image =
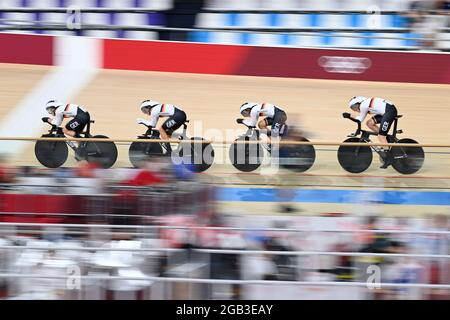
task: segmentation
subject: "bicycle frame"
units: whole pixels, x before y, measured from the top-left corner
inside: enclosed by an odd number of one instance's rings
[[[365,141],[363,142],[371,143],[370,136],[373,135],[378,136],[378,133],[361,129],[361,122],[353,118],[349,117],[350,120],[357,123],[358,127],[356,131],[348,136],[349,137],[358,137],[360,134],[360,141]],[[392,138],[393,142],[397,142],[399,140],[396,135],[402,133],[403,133],[403,131],[397,129],[398,125],[398,118],[402,117],[401,115],[394,119],[393,128],[393,133],[389,135],[388,133],[387,138]],[[371,149],[380,155],[382,148],[378,146],[371,146]],[[407,156],[405,151],[404,151],[403,147],[400,147],[401,151],[402,149],[403,156],[395,157],[397,159],[403,158]],[[360,148],[356,148],[355,152],[358,152]]]
[[[260,145],[268,152],[271,153],[271,149],[269,147],[270,144],[265,142],[261,140],[261,134],[260,130],[255,128],[251,128],[247,126],[247,132],[239,136],[238,139],[240,138],[249,137],[253,137],[254,135],[256,136],[256,140],[261,141]]]
[[[86,143],[86,141],[80,142],[79,147],[77,148],[73,141],[66,141],[66,145],[68,145],[76,154],[77,152],[77,151],[85,147]],[[93,120],[89,120],[89,121],[86,126],[86,130],[84,132],[80,133],[80,136],[83,138],[88,138],[92,137],[90,133],[90,124],[96,122]],[[49,133],[52,134],[56,133],[57,135],[57,132],[54,132],[53,128],[49,130]],[[61,136],[62,137],[66,137],[63,133]]]
[[[188,139],[187,134],[187,124],[185,123],[181,126],[183,126],[183,130],[181,134],[174,132],[172,134],[172,138],[173,138],[175,134],[175,137],[178,137],[179,140],[186,140]],[[181,150],[181,144],[179,143],[177,143],[177,148],[176,146],[175,153],[178,154]],[[163,148],[165,148],[165,147],[162,143]],[[185,121],[188,122],[190,121]]]
[[[148,128],[146,132],[140,137],[144,138],[159,138],[159,130],[155,129],[149,129],[145,124],[141,124]],[[174,132],[172,134],[172,139],[175,135],[179,140],[186,140],[188,139],[187,134],[187,124],[185,124],[189,122],[187,119],[186,123],[183,123],[183,130],[181,134]],[[166,148],[165,143],[158,142],[161,146],[163,149],[167,151],[167,146]],[[181,151],[180,150],[180,144],[177,144],[177,149],[176,147],[175,152]],[[158,132],[158,136],[154,136],[154,132]],[[150,147],[149,143],[146,152],[147,152]]]

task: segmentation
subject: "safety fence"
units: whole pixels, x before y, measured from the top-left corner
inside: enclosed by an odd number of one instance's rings
[[[149,138],[147,139],[125,139],[93,138],[41,137],[0,137],[0,141],[54,141],[95,142],[105,142],[128,143],[136,142],[145,143],[171,143],[178,144],[182,143],[197,144],[207,144],[228,145],[233,143],[244,144],[260,144],[262,141],[252,140],[191,140],[169,139],[170,140]],[[409,147],[413,148],[417,147],[428,148],[450,148],[450,144],[446,143],[400,143],[360,142],[349,142],[327,141],[309,141],[287,140],[280,140],[275,142],[280,145],[306,145],[329,146],[365,146],[374,147],[378,146],[399,147]]]
[[[187,181],[159,184],[151,186],[132,186],[133,182],[117,183],[108,183],[99,190],[86,185],[89,181],[81,179],[78,191],[76,178],[67,188],[59,183],[51,185],[4,185],[0,194],[0,221],[9,222],[71,223],[89,224],[102,222],[114,225],[132,225],[136,224],[145,225],[153,224],[161,218],[179,215],[195,217],[195,215],[210,212],[210,203],[215,200],[214,186]]]
[[[47,242],[29,237],[12,237],[10,227],[39,227],[43,236],[50,231],[47,224],[0,223],[0,285],[3,279],[3,298],[70,299],[240,299],[377,299],[381,298],[422,299],[448,298],[450,286],[448,254],[450,231],[422,230],[305,228],[248,228],[168,225],[162,226],[128,226],[57,224],[51,227],[63,227],[67,230],[83,227],[92,228],[91,235],[85,242],[65,240],[57,242]],[[411,248],[393,252],[348,251],[277,249],[255,249],[229,245],[210,247],[193,246],[187,247],[162,247],[147,237],[136,237],[131,241],[94,241],[99,230],[111,230],[120,228],[142,230],[183,230],[198,236],[197,231],[236,235],[259,231],[281,235],[292,234],[303,237],[316,233],[330,237],[337,234],[364,234],[386,236],[407,235],[416,240],[421,237],[430,241],[447,241],[443,253],[409,253]],[[277,270],[270,277],[248,273],[257,263],[263,265],[267,258],[274,260]],[[34,267],[40,260],[44,260],[38,268]],[[163,262],[164,268],[155,267]]]

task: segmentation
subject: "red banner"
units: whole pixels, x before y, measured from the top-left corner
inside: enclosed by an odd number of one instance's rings
[[[246,62],[246,58],[251,51],[251,47],[216,45],[190,44],[168,42],[113,40],[104,40],[103,61],[105,68],[115,69],[159,71],[193,73],[216,74],[234,74],[238,68]]]
[[[106,39],[104,43],[104,68],[115,69],[217,74],[279,77],[348,80],[384,81],[391,82],[437,83],[450,84],[450,54],[441,53],[424,53],[345,50],[307,49],[299,48],[262,47],[183,43],[148,41],[110,40]]]
[[[44,65],[52,65],[54,60],[53,57],[53,37],[49,36],[24,35],[18,34],[0,34],[0,63],[7,63],[29,64]]]
[[[450,55],[446,53],[426,53],[406,52],[314,49],[203,44],[170,42],[105,39],[103,43],[103,68],[113,69],[214,74],[275,77],[324,79],[427,83],[450,84]],[[54,64],[54,37],[48,36],[12,34],[0,34],[0,62],[9,63],[37,64],[50,65]]]

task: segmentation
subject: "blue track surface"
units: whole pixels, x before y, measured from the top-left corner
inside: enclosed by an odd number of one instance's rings
[[[286,190],[286,193],[282,198],[279,189],[269,188],[235,188],[223,187],[218,189],[217,196],[217,200],[222,201],[266,202],[296,202],[319,203],[358,203],[364,200],[388,204],[409,205],[435,205],[450,206],[450,192],[389,191],[355,190],[312,189],[294,189]]]

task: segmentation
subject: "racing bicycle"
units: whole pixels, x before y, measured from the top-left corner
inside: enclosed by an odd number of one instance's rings
[[[244,134],[238,137],[231,145],[229,151],[229,157],[233,166],[240,171],[245,172],[250,172],[259,168],[263,161],[264,157],[264,150],[266,150],[271,157],[277,156],[279,165],[283,168],[298,172],[302,172],[306,171],[312,167],[315,161],[316,156],[315,149],[313,145],[286,144],[272,145],[261,140],[261,131],[253,127],[247,126],[242,119],[238,119],[237,122],[246,126],[247,130]],[[284,139],[308,142],[309,140],[301,136],[294,134],[294,130],[289,130],[286,124],[282,130],[287,130],[287,133],[280,132]],[[273,152],[277,148],[278,153]]]
[[[186,168],[193,172],[201,172],[205,171],[213,164],[214,158],[214,149],[210,143],[201,141],[207,141],[203,138],[197,137],[190,138],[186,135],[188,119],[183,125],[183,130],[181,134],[175,132],[172,134],[172,138],[179,139],[181,143],[177,143],[177,147],[172,152],[167,143],[159,142],[134,142],[130,145],[129,152],[129,159],[132,165],[137,168],[142,166],[145,161],[151,161],[154,156],[172,156],[172,160],[182,164],[186,166]],[[148,140],[149,139],[160,139],[160,135],[158,130],[147,127],[147,131],[138,137],[138,139]]]
[[[69,147],[74,151],[76,160],[78,161],[85,160],[91,163],[95,163],[104,168],[109,168],[113,166],[117,159],[118,153],[117,148],[114,142],[107,141],[103,142],[91,141],[85,141],[79,142],[78,148],[73,141],[52,141],[38,140],[35,145],[35,155],[38,161],[44,166],[48,168],[57,168],[63,165],[66,161],[68,159]],[[90,120],[85,131],[80,134],[81,139],[82,138],[108,139],[108,137],[103,135],[96,135],[92,136],[90,132],[90,124],[95,122],[94,120]],[[54,129],[53,126],[48,133],[41,136],[45,138],[65,138],[61,128]]]
[[[372,150],[380,155],[380,160],[383,161],[381,156],[382,148],[377,146],[351,146],[341,145],[338,149],[337,155],[339,163],[344,170],[353,173],[360,173],[364,171],[371,165],[373,156]],[[423,165],[425,156],[422,147],[410,147],[396,146],[390,148],[393,156],[393,168],[400,173],[405,174],[411,174],[420,170]],[[350,134],[344,142],[350,142],[371,143],[370,136],[379,134],[371,131],[362,130],[360,121],[351,117],[349,113],[344,113],[343,117],[357,123],[357,129],[354,133]],[[393,123],[393,133],[387,136],[388,143],[418,144],[418,142],[409,138],[398,139],[397,134],[403,133],[403,130],[397,129],[398,124],[398,120],[403,115],[397,115]]]

